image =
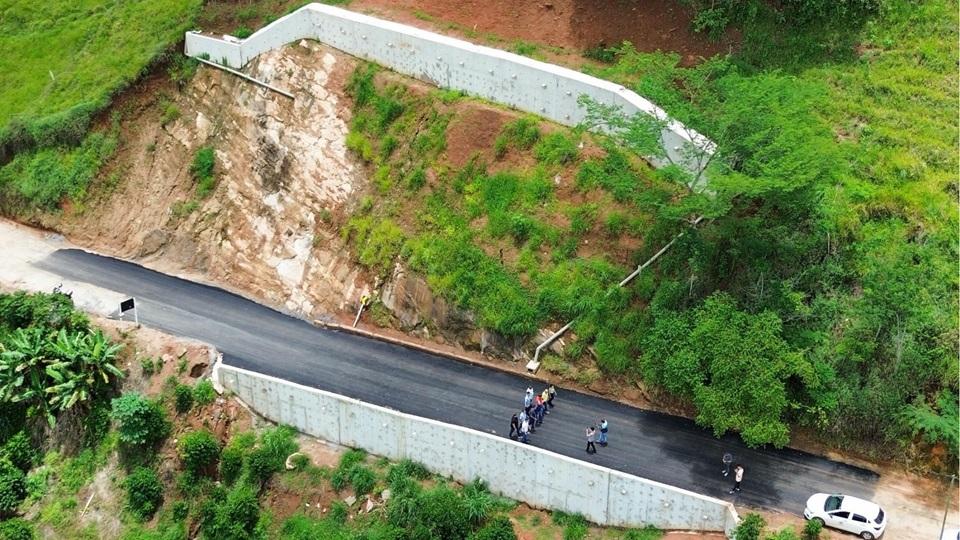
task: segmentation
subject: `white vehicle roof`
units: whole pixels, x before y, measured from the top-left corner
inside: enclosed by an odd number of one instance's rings
[[[840,508],[842,510],[846,510],[863,516],[872,520],[876,518],[880,510],[880,506],[872,502],[847,495],[844,495]]]

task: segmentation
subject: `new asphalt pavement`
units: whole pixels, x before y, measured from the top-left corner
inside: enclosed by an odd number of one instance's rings
[[[61,249],[34,265],[75,281],[84,282],[136,297],[141,324],[213,344],[221,351],[226,364],[275,376],[404,412],[506,436],[511,415],[522,408],[524,391],[531,381],[521,376],[473,365],[342,332],[323,329],[221,289],[176,278],[127,262],[74,249]],[[643,410],[594,396],[559,388],[555,407],[530,439],[532,445],[653,480],[744,505],[801,514],[807,497],[816,492],[844,493],[871,499],[878,479],[877,473],[792,449],[748,449],[735,434],[717,438],[688,419]],[[603,417],[610,423],[609,445],[590,456],[585,451],[584,428]],[[721,476],[721,456],[728,451],[746,468],[741,493],[729,496],[733,478]],[[543,384],[534,384],[535,391],[542,391]]]

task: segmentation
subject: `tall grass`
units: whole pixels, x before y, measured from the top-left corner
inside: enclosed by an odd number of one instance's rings
[[[75,143],[81,140],[92,114],[107,104],[111,95],[140,76],[148,64],[171,45],[181,39],[184,31],[190,28],[202,4],[201,0],[131,0],[120,2],[104,0],[34,2],[27,0],[6,0],[0,19],[0,112],[0,147],[23,142],[27,134],[43,147],[53,139],[60,141],[67,137]],[[18,123],[10,124],[17,117]]]

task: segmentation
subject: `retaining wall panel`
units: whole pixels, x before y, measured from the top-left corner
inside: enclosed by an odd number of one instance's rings
[[[363,448],[374,454],[385,456],[397,460],[405,457],[404,449],[405,429],[406,419],[395,412],[373,406],[357,401],[347,399],[340,402],[340,443],[355,448]]]
[[[722,501],[552,453],[500,437],[405,414],[275,378],[220,364],[214,370],[220,385],[234,393],[260,414],[275,421],[287,423],[313,436],[350,446],[363,447],[374,453],[397,459],[406,457],[425,465],[433,472],[465,482],[480,476],[492,491],[540,507],[580,513],[595,523],[620,526],[656,525],[661,528],[724,531],[729,535],[738,519],[732,506]]]

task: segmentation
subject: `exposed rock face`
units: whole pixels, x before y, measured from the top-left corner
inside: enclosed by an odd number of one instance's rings
[[[308,317],[337,310],[354,301],[368,287],[337,235],[324,228],[322,217],[347,210],[353,195],[363,189],[366,179],[345,148],[348,108],[340,104],[340,81],[355,67],[355,60],[312,43],[304,42],[260,56],[246,71],[254,77],[291,91],[297,98],[292,100],[215,69],[203,66],[175,103],[183,116],[162,128],[156,120],[124,132],[124,141],[130,148],[119,155],[126,175],[117,193],[93,212],[64,227],[77,240],[124,256],[145,258],[149,264],[169,270],[201,274],[204,278],[228,285]],[[195,202],[195,209],[185,205],[194,198],[195,181],[188,168],[197,149],[209,145],[215,149],[217,186],[211,196]]]

